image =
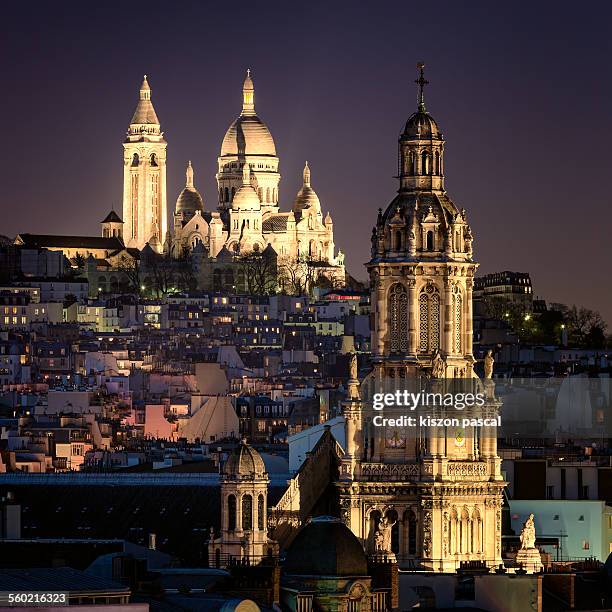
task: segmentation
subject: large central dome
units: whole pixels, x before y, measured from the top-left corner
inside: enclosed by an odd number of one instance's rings
[[[274,141],[268,128],[255,112],[253,83],[248,70],[243,87],[243,107],[240,116],[230,125],[223,139],[221,150],[221,156],[250,155],[276,156],[276,151]]]
[[[276,156],[276,151],[274,142],[270,131],[257,115],[245,116],[241,115],[234,121],[228,129],[223,140],[221,151],[221,156],[230,155],[265,155]]]

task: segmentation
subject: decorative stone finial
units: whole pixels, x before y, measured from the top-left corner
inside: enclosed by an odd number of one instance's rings
[[[494,358],[492,354],[492,350],[489,349],[484,359],[484,375],[485,379],[491,379],[493,375],[494,363]]]
[[[308,164],[308,160],[307,162],[306,160],[305,165],[303,172],[303,180],[304,186],[310,186],[310,170]]]
[[[194,174],[191,162],[191,160],[189,160],[186,170],[186,188],[190,188],[193,189],[194,187]]]
[[[360,396],[359,395],[358,364],[358,361],[356,352],[350,352],[349,365],[348,394],[348,400],[358,400]]]

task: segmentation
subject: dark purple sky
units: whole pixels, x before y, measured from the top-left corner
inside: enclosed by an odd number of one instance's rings
[[[314,187],[335,221],[336,244],[346,252],[351,274],[363,279],[377,207],[385,207],[395,194],[397,135],[415,106],[415,63],[423,59],[430,84],[426,92],[426,105],[446,135],[446,187],[458,206],[466,208],[475,234],[475,250],[481,273],[508,269],[531,272],[536,293],[550,301],[581,304],[601,311],[612,324],[612,218],[608,179],[612,169],[609,139],[612,134],[612,11],[606,2],[357,2],[166,2],[15,2],[3,5],[0,41],[2,141],[4,150],[0,167],[0,233],[13,236],[18,232],[98,234],[100,221],[113,204],[120,211],[122,187],[122,140],[135,106],[142,73],[148,73],[155,105],[168,141],[168,202],[171,209],[184,182],[185,161],[193,160],[197,184],[209,209],[215,205],[215,162],[225,130],[240,110],[242,79],[247,66],[254,71],[257,111],[273,132],[281,162],[281,208],[288,209],[300,184],[304,159],[309,159]]]

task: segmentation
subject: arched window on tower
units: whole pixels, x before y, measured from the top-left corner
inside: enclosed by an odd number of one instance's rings
[[[235,187],[232,187],[231,192],[231,200],[229,201],[233,201],[235,194],[236,190]]]
[[[464,553],[464,554],[469,552],[469,542],[470,520],[468,511],[465,507],[462,511],[459,526],[459,553]]]
[[[417,551],[417,523],[415,514],[413,510],[407,509],[404,513],[403,517],[404,535],[404,550],[407,555],[416,555]]]
[[[266,201],[267,203],[271,202],[270,196],[271,198],[270,190],[269,186],[267,189],[266,187]]]
[[[150,164],[152,167],[156,167],[158,166],[158,162],[157,157],[155,153],[152,153],[150,157]]]
[[[432,284],[428,284],[421,292],[419,296],[419,352],[424,353],[433,353],[440,345],[440,296],[436,288]]]
[[[457,512],[455,508],[453,508],[450,515],[449,520],[449,551],[451,555],[457,554],[459,547],[459,542],[458,538],[459,534],[459,522]]]
[[[453,344],[454,352],[458,354],[462,353],[462,306],[463,302],[461,293],[457,292],[453,294],[454,329],[453,330]]]
[[[260,202],[264,203],[263,202],[263,188],[261,187],[259,187],[258,191],[258,195]]]
[[[252,516],[253,506],[253,501],[251,495],[246,494],[242,498],[242,530],[252,530],[253,526]]]
[[[396,283],[389,289],[389,308],[390,348],[392,352],[406,352],[408,349],[408,297],[406,289],[401,283]]]
[[[395,239],[394,250],[397,251],[401,251],[402,247],[402,232],[398,229],[395,233]]]
[[[236,529],[236,497],[233,495],[229,495],[227,500],[228,508],[228,528],[231,532]]]
[[[441,152],[437,151],[435,153],[435,173],[436,175],[440,175],[440,153]]]
[[[432,230],[428,230],[426,236],[426,250],[429,251],[433,251],[434,249],[434,234]]]
[[[259,530],[262,531],[265,529],[265,502],[263,494],[258,495],[257,521]]]
[[[140,163],[139,156],[137,153],[134,153],[132,158],[132,162],[131,163],[132,167],[137,167],[139,164]]]
[[[473,538],[473,552],[478,553],[483,552],[483,522],[478,508],[475,508],[473,514],[472,518]]]
[[[382,517],[380,511],[374,510],[370,513],[369,520],[369,538],[374,545],[374,539],[376,534]]]
[[[391,551],[396,554],[400,554],[400,526],[397,513],[394,509],[390,509],[392,510],[387,511],[386,516],[387,520],[392,524],[391,532]]]
[[[225,202],[229,202],[230,201],[229,196],[229,191],[228,187],[225,187],[224,190],[224,197],[223,201]]]
[[[429,159],[427,151],[423,151],[421,155],[421,175],[425,175],[429,174]]]

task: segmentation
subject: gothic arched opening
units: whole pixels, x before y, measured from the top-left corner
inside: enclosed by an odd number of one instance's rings
[[[434,234],[432,230],[428,230],[426,236],[426,250],[429,251],[433,251],[434,249]]]
[[[263,531],[265,527],[265,502],[264,497],[261,493],[258,497],[257,519],[258,529],[261,531]]]
[[[396,283],[389,289],[389,316],[390,338],[390,348],[392,352],[404,352],[408,350],[408,297],[406,289],[401,283]]]
[[[253,503],[252,496],[247,494],[242,497],[242,530],[252,530],[253,526]]]
[[[236,497],[233,495],[229,495],[227,503],[228,503],[228,528],[231,532],[236,529]]]

